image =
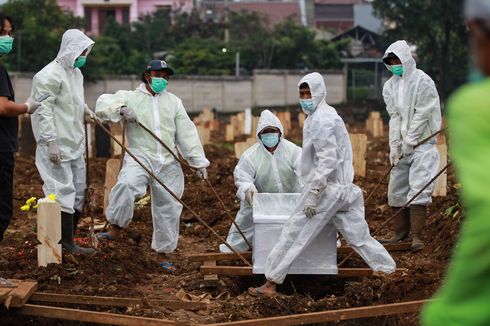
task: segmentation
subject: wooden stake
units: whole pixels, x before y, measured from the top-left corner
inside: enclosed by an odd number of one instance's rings
[[[436,183],[435,188],[433,195],[434,197],[438,196],[442,196],[443,197],[447,195],[447,171],[446,171],[436,179]],[[441,170],[447,163],[447,145],[445,144],[437,144],[437,149],[439,153],[440,159],[439,170]]]
[[[110,192],[114,186],[116,184],[121,165],[121,159],[109,159],[106,163],[106,171],[104,187],[104,213],[108,205],[109,197]]]
[[[58,243],[61,239],[61,212],[59,203],[49,203],[39,203],[37,210],[37,238],[40,243],[37,247],[38,257],[38,266],[46,267],[49,263],[62,264],[62,246]]]
[[[234,145],[235,153],[235,157],[238,159],[240,159],[241,155],[248,149],[248,145],[247,142],[236,142]]]
[[[226,132],[225,141],[230,142],[232,142],[234,140],[235,136],[235,130],[233,125],[232,124],[228,124],[227,126],[226,124]]]
[[[200,140],[201,140],[202,145],[205,145],[210,143],[211,133],[211,129],[210,131],[209,127],[201,126],[197,126],[197,128]]]
[[[367,136],[364,134],[350,134],[351,144],[352,142],[353,159],[355,175],[364,177],[366,174],[366,164],[367,142]]]

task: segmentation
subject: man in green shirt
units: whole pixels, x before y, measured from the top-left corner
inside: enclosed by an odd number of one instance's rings
[[[448,124],[451,140],[451,157],[454,163],[458,179],[462,185],[461,197],[465,207],[466,214],[459,241],[457,245],[443,286],[435,297],[435,301],[427,305],[422,312],[422,323],[426,326],[439,326],[465,325],[477,326],[490,325],[490,174],[488,170],[490,164],[490,0],[466,0],[466,16],[471,37],[471,43],[476,65],[484,77],[479,81],[462,86],[451,98],[448,107]]]

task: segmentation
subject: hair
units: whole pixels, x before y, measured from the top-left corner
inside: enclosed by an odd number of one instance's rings
[[[473,21],[478,25],[478,26],[485,34],[488,37],[486,38],[490,38],[490,22],[482,19],[477,19]]]
[[[149,73],[149,70],[145,70],[142,74],[141,76],[141,80],[143,83],[147,83],[147,81],[145,77],[146,74]]]
[[[300,89],[304,89],[308,88],[308,89],[310,88],[308,84],[306,82],[302,82],[304,83],[301,83],[299,87]]]
[[[7,19],[10,23],[12,27],[12,31],[16,30],[15,29],[13,19],[11,17],[7,16],[2,12],[0,10],[0,32],[4,30],[5,19],[6,21]]]

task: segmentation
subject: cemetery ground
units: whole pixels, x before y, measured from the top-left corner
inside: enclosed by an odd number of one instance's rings
[[[459,231],[459,226],[463,213],[458,203],[457,188],[452,167],[448,169],[447,196],[434,198],[424,233],[426,248],[415,254],[408,251],[392,252],[398,268],[406,268],[407,272],[385,277],[289,276],[278,289],[282,294],[273,298],[251,297],[246,291],[248,287],[260,285],[264,279],[262,275],[248,276],[221,276],[211,286],[203,280],[199,262],[189,261],[186,256],[192,254],[217,252],[220,241],[185,209],[181,218],[178,248],[171,258],[178,270],[172,275],[158,266],[156,253],[151,249],[152,222],[149,203],[135,210],[133,221],[120,240],[101,245],[95,256],[85,257],[63,253],[63,264],[37,267],[37,239],[32,220],[20,208],[30,196],[42,198],[42,183],[32,157],[16,157],[14,192],[14,217],[0,248],[0,276],[8,279],[33,280],[38,282],[38,292],[111,297],[144,298],[141,302],[122,307],[115,307],[65,303],[63,307],[171,320],[180,322],[206,324],[356,307],[426,299],[430,298],[440,285]],[[234,215],[239,209],[233,177],[233,170],[237,161],[233,148],[233,142],[225,141],[225,124],[221,122],[220,127],[211,133],[211,142],[204,147],[211,164],[209,171],[210,181]],[[184,168],[186,184],[183,200],[224,238],[231,222],[212,193],[211,189],[188,169]],[[365,199],[389,168],[386,130],[384,136],[377,138],[368,135],[366,159],[366,177],[356,176],[355,182],[363,189]],[[386,205],[386,193],[388,182],[386,178],[366,205],[366,217],[372,233],[395,212]],[[92,212],[95,218],[104,222],[103,206],[106,159],[90,158],[90,185],[95,191],[96,209]],[[81,325],[77,322],[20,315],[1,306],[0,319],[2,325]],[[338,322],[339,325],[416,325],[418,318],[416,313],[383,317],[377,317]],[[184,300],[202,303],[193,307],[161,305],[151,300]],[[301,129],[294,118],[287,139],[301,143]],[[368,267],[359,256],[353,254],[344,267]],[[76,236],[76,242],[86,246],[89,241],[87,228],[82,228]],[[365,132],[364,124],[351,124],[349,132]],[[391,224],[376,237],[381,238],[391,236]],[[246,137],[242,136],[237,139],[245,141]],[[338,261],[346,256],[339,254]]]

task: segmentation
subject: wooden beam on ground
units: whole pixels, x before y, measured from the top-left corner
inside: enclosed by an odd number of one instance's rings
[[[29,302],[44,303],[58,303],[86,305],[108,306],[117,307],[127,307],[132,305],[143,304],[148,303],[146,304],[156,305],[175,310],[181,309],[190,310],[195,310],[206,309],[207,304],[202,302],[192,302],[176,300],[167,300],[143,298],[106,297],[98,296],[75,295],[71,294],[60,294],[35,292],[30,298]]]
[[[204,280],[207,281],[217,281],[218,279],[218,275],[216,274],[206,274],[208,275],[204,275]],[[210,267],[216,267],[217,265],[215,260],[211,261],[205,261],[203,262],[203,266]]]
[[[364,134],[350,134],[351,144],[352,142],[353,159],[353,163],[354,167],[355,175],[364,177],[366,174],[366,164],[367,142],[367,136]]]
[[[38,266],[46,267],[49,263],[62,264],[62,246],[58,243],[61,239],[61,211],[59,203],[51,203],[43,202],[38,204],[37,213],[37,238],[40,243],[37,247],[38,259]]]
[[[103,211],[105,212],[106,209],[108,205],[109,197],[110,192],[116,183],[121,165],[121,160],[119,159],[109,159],[106,163],[106,170],[104,188],[104,201],[103,206],[104,204]]]
[[[7,309],[14,308],[19,308],[23,306],[28,301],[31,296],[37,289],[38,283],[34,281],[22,281],[17,287],[12,289],[8,295],[6,299],[4,304]]]
[[[208,266],[201,266],[200,270],[204,274],[232,275],[253,275],[252,267],[248,266],[218,266],[214,267]],[[338,274],[331,274],[345,277],[373,276],[374,271],[369,268],[338,268]],[[405,272],[408,270],[406,269],[399,268],[395,270],[398,272]]]
[[[431,300],[420,300],[418,301],[402,302],[398,303],[369,306],[335,310],[324,311],[311,313],[297,314],[277,317],[273,317],[223,323],[209,324],[215,326],[237,326],[241,325],[252,326],[273,326],[309,324],[341,321],[345,320],[394,315],[409,313],[416,313],[420,311],[422,307]]]
[[[14,288],[8,287],[0,287],[0,304],[4,302],[8,297],[8,295],[11,291]]]
[[[190,325],[188,324],[169,320],[130,316],[117,314],[65,308],[26,304],[24,307],[18,310],[18,314],[22,315],[38,317],[86,322],[100,324],[120,325],[129,326],[157,326],[166,325]]]
[[[236,254],[232,253],[203,253],[201,254],[192,254],[186,255],[186,259],[192,262],[202,262],[211,260],[218,261],[234,260],[238,260],[239,258]],[[398,243],[394,243],[384,244],[385,249],[390,252],[399,251],[407,251],[411,250],[411,243],[407,242],[402,242]],[[347,254],[353,251],[350,246],[343,246],[337,249],[337,254]],[[240,253],[246,259],[252,259],[252,251]]]

